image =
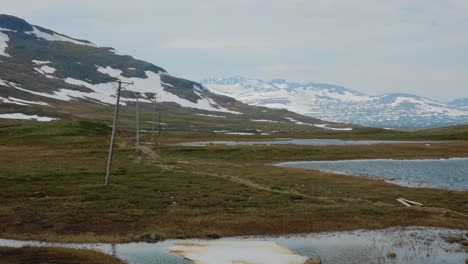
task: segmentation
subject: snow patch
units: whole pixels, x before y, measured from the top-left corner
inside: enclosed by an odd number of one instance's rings
[[[36,60],[32,60],[33,63],[37,65],[51,64],[50,63],[52,62],[48,61],[44,61]]]
[[[55,77],[50,74],[52,74],[56,72],[56,69],[52,67],[45,65],[41,66],[43,67],[38,68],[34,68],[36,71],[50,79],[54,79]]]
[[[161,85],[172,87],[175,87],[171,84],[168,84],[168,83],[161,82]]]
[[[288,117],[284,118],[298,125],[304,125],[315,126],[312,124],[306,123],[296,120],[295,119],[290,117]]]
[[[251,119],[250,121],[256,122],[260,122],[275,123],[283,123],[283,122],[271,120],[262,119],[258,119],[254,120],[256,119]]]
[[[7,32],[17,32],[17,31],[6,28],[4,28],[0,27],[0,31]]]
[[[255,133],[239,132],[229,132],[224,134],[229,135],[240,135],[251,136],[256,135]]]
[[[346,127],[342,128],[330,127],[329,128],[330,124],[315,124],[305,123],[294,119],[294,118],[289,117],[285,118],[287,119],[292,122],[293,122],[298,125],[305,125],[312,126],[320,128],[327,130],[340,131],[351,131],[354,129],[352,128]]]
[[[108,67],[99,67],[98,71],[126,82],[133,82],[134,84],[127,87],[126,90],[136,92],[140,92],[142,95],[144,103],[145,102],[151,103],[151,98],[147,97],[146,93],[150,93],[157,94],[159,98],[159,102],[172,102],[176,103],[182,107],[193,108],[209,111],[218,112],[222,112],[234,114],[242,114],[240,113],[218,106],[212,99],[205,96],[200,92],[199,87],[194,87],[194,92],[201,98],[195,103],[179,97],[174,94],[164,90],[161,84],[160,76],[152,71],[145,71],[147,78],[144,79],[132,77],[133,78],[127,78],[121,75],[123,71],[106,66]],[[84,81],[74,80],[95,91],[102,91],[103,85],[107,87],[111,84],[100,84],[94,85],[83,82]],[[66,80],[68,82],[70,78]]]
[[[44,39],[50,41],[55,41],[70,42],[74,44],[87,46],[96,47],[98,47],[92,43],[88,43],[80,41],[55,33],[51,34],[44,32],[37,28],[38,27],[33,26],[33,31],[25,32],[27,34],[31,35],[35,35],[36,37]]]
[[[124,55],[120,53],[120,52],[115,49],[110,49],[109,51],[115,54],[120,56],[124,56]]]
[[[6,53],[6,49],[8,48],[8,44],[6,43],[10,40],[9,39],[8,35],[4,34],[5,33],[0,32],[0,56],[11,57],[10,55]]]
[[[43,102],[37,102],[29,101],[13,97],[11,97],[5,98],[0,96],[0,102],[5,103],[15,104],[23,106],[34,105],[39,105],[48,106],[48,104]]]
[[[52,67],[48,66],[43,66],[39,69],[43,72],[48,74],[52,74],[56,72],[56,69]]]
[[[318,127],[326,130],[341,131],[351,131],[354,129],[352,128],[345,127],[343,128],[329,127],[330,124],[317,124],[313,126]]]
[[[43,122],[47,122],[51,121],[58,120],[58,118],[45,117],[41,117],[36,115],[27,115],[20,113],[12,113],[10,114],[0,114],[0,118],[7,119],[11,119],[30,120],[35,120]]]
[[[215,115],[201,114],[197,114],[195,115],[207,117],[222,118],[226,118],[226,116],[219,116]]]
[[[302,264],[306,262],[307,258],[295,254],[288,249],[280,246],[274,242],[264,241],[215,241],[213,242],[200,242],[178,243],[168,248],[169,251],[178,254],[195,262],[201,264],[239,263],[252,264],[264,263],[275,264],[282,264],[286,263],[291,264]]]

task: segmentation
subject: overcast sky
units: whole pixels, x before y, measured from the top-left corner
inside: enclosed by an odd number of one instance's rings
[[[111,46],[123,53],[151,62],[166,69],[172,74],[197,81],[206,77],[223,77],[239,75],[267,80],[278,78],[302,82],[321,82],[341,85],[374,95],[397,92],[412,93],[444,101],[468,96],[468,0],[462,0],[225,0],[135,0],[131,1],[93,0],[68,1],[64,0],[1,0],[1,12],[22,17],[32,23],[78,38],[89,40],[101,46]]]

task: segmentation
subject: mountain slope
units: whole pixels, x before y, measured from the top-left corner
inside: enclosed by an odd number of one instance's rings
[[[455,100],[454,100],[448,103],[449,106],[466,110],[468,110],[468,98],[460,98]]]
[[[274,110],[244,104],[234,99],[213,93],[198,83],[171,75],[162,67],[125,55],[120,54],[112,48],[97,46],[91,42],[70,37],[39,26],[32,25],[21,18],[0,14],[0,118],[33,119],[46,121],[75,116],[88,118],[109,120],[112,116],[116,90],[113,86],[118,79],[135,83],[122,90],[122,119],[129,124],[133,118],[134,107],[137,96],[142,104],[143,119],[151,119],[152,103],[157,94],[158,111],[164,113],[164,119],[171,119],[171,129],[202,131],[219,131],[247,133],[270,133],[276,130],[289,130],[293,127],[299,127],[303,130],[349,130],[353,127],[327,122],[282,110]]]
[[[3,15],[0,19],[0,30],[3,36],[2,79],[1,84],[9,89],[9,93],[3,93],[3,101],[10,94],[21,94],[28,93],[35,96],[65,101],[76,99],[88,100],[108,104],[115,104],[114,91],[108,87],[110,82],[120,79],[130,82],[132,81],[136,84],[127,88],[122,100],[124,104],[129,101],[134,101],[136,92],[142,93],[142,101],[149,102],[156,92],[162,102],[175,102],[182,106],[211,111],[228,112],[234,112],[222,107],[203,94],[202,88],[195,83],[187,91],[184,98],[168,92],[163,88],[170,89],[174,87],[173,82],[181,82],[176,78],[171,76],[162,68],[142,61],[136,60],[129,56],[118,55],[111,48],[100,48],[90,42],[71,38],[37,26],[30,25],[23,20]]]
[[[371,96],[346,88],[334,85],[314,83],[292,83],[279,79],[267,83],[257,79],[249,79],[241,77],[234,77],[222,79],[206,79],[200,82],[206,87],[212,91],[220,94],[233,97],[245,103],[279,109],[284,109],[317,118],[337,122],[382,127],[434,127],[459,124],[468,122],[468,109],[463,108],[464,102],[454,102],[454,104],[461,104],[461,106],[441,103],[425,98],[409,94],[387,94],[380,96]]]

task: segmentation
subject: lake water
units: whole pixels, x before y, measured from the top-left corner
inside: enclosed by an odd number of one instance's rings
[[[399,185],[413,187],[429,187],[456,190],[468,190],[468,158],[454,158],[452,159],[438,159],[416,160],[393,160],[387,159],[363,160],[316,161],[287,162],[275,164],[275,166],[309,169],[335,173],[379,178]]]
[[[467,234],[468,230],[455,230],[435,228],[415,227],[409,228],[391,228],[373,231],[360,230],[349,232],[319,233],[300,236],[276,237],[245,237],[227,238],[211,241],[271,241],[291,250],[299,255],[310,257],[320,257],[323,263],[347,263],[351,264],[390,263],[425,264],[463,263],[468,256],[460,244],[448,244],[442,237]],[[47,243],[20,241],[0,239],[0,246],[18,247],[25,246],[58,246],[76,248],[85,248],[98,250],[108,254],[112,254],[133,264],[151,264],[155,263],[176,264],[186,264],[191,262],[177,255],[167,252],[167,248],[179,242],[199,242],[203,240],[171,240],[153,244],[147,243],[111,244],[69,244]],[[393,258],[386,257],[389,252],[395,252],[397,257]]]
[[[240,145],[303,145],[318,146],[341,145],[364,145],[387,144],[426,144],[432,142],[412,141],[395,141],[373,140],[350,140],[328,139],[277,139],[279,140],[261,141],[220,141],[198,142],[192,142],[180,143],[176,145],[183,146],[196,146],[219,145],[235,146]]]

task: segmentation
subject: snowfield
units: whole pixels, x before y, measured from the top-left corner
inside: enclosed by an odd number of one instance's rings
[[[70,42],[74,44],[87,46],[96,47],[98,47],[97,46],[91,43],[84,42],[80,41],[58,34],[54,32],[54,34],[50,34],[46,32],[41,31],[41,30],[34,26],[33,27],[33,31],[25,32],[27,34],[31,35],[35,35],[36,37],[44,39],[50,41],[57,41]]]

